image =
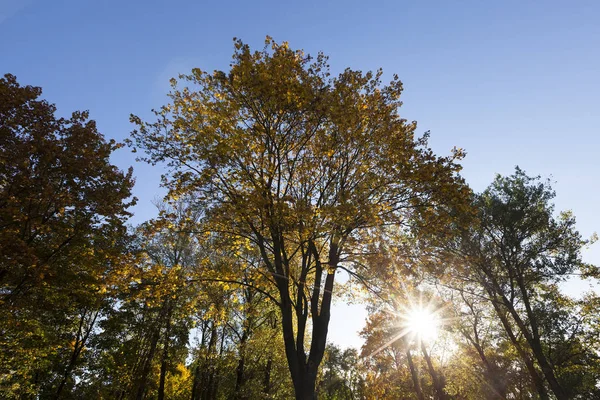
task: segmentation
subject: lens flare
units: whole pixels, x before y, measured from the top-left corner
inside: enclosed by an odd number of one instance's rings
[[[388,313],[395,323],[394,326],[395,330],[380,347],[369,355],[373,356],[402,339],[404,341],[404,345],[410,347],[416,345],[418,349],[422,346],[437,346],[442,338],[443,328],[453,318],[443,317],[445,306],[441,304],[433,298],[428,301],[424,301],[421,290],[416,296],[406,291],[405,296],[403,296],[404,304],[396,304],[392,310],[382,310],[383,312]],[[445,343],[443,348],[447,347],[447,343]]]
[[[433,312],[425,308],[416,308],[409,310],[404,318],[404,327],[414,336],[418,339],[428,342],[433,341],[437,338],[439,332],[440,322],[439,317]]]

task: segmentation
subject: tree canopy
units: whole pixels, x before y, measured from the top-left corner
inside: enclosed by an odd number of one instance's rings
[[[5,75],[0,81],[0,255],[0,324],[0,384],[3,389],[23,396],[45,385],[63,385],[65,358],[75,358],[93,315],[115,283],[127,261],[126,251],[127,235],[124,223],[130,214],[126,211],[136,200],[131,198],[132,170],[124,173],[109,162],[109,155],[119,147],[114,141],[106,141],[86,112],[74,112],[70,118],[57,118],[55,106],[40,98],[41,88],[19,85],[13,75]],[[20,383],[24,376],[34,380],[27,385]]]
[[[139,126],[132,136],[133,144],[145,150],[151,163],[165,162],[172,170],[163,178],[172,199],[192,192],[206,209],[210,222],[206,229],[227,234],[257,248],[262,258],[257,272],[268,277],[269,291],[277,292],[287,356],[297,398],[313,398],[318,367],[324,355],[336,269],[341,268],[351,271],[357,258],[379,227],[393,225],[414,233],[440,225],[446,218],[448,205],[459,204],[468,192],[457,173],[461,168],[455,161],[463,155],[459,149],[447,157],[436,157],[427,146],[426,136],[415,138],[416,123],[409,123],[398,114],[402,84],[396,75],[388,85],[382,84],[382,71],[364,73],[348,69],[331,78],[325,55],[321,54],[314,58],[267,38],[265,48],[256,52],[237,39],[230,71],[203,72],[198,68],[172,82],[171,102],[156,111],[157,122],[147,123],[134,115],[131,120]],[[305,337],[309,318],[312,323],[310,346],[305,350]]]
[[[264,48],[255,51],[237,38],[228,70],[208,72],[196,69],[173,80],[168,100],[148,121],[131,115],[135,129],[126,143],[147,162],[161,169],[168,196],[155,202],[159,215],[136,226],[126,226],[132,204],[133,172],[119,170],[109,158],[122,145],[104,138],[86,112],[75,112],[68,118],[57,117],[56,106],[41,98],[41,88],[20,85],[12,74],[0,78],[0,397],[11,399],[172,399],[176,400],[251,399],[414,399],[419,400],[600,399],[600,297],[593,290],[578,297],[566,296],[562,284],[575,276],[597,283],[599,268],[583,261],[583,250],[595,241],[580,236],[573,212],[555,210],[552,183],[516,168],[511,176],[497,176],[485,191],[474,194],[459,174],[464,151],[456,147],[446,156],[437,156],[428,145],[429,133],[417,134],[417,125],[401,115],[402,83],[396,74],[385,84],[383,71],[365,72],[347,69],[334,76],[323,53],[312,56],[267,37]],[[362,349],[342,348],[328,342],[330,319],[335,299],[361,301],[370,313],[362,333]]]

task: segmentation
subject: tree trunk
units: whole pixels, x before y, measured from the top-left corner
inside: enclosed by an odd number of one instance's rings
[[[200,389],[201,371],[200,360],[197,360],[197,362],[196,366],[194,370],[194,377],[192,385],[191,396],[191,400],[199,400],[200,396],[199,395]]]
[[[215,367],[212,360],[216,354],[216,346],[218,339],[218,334],[217,327],[214,321],[212,321],[211,332],[208,346],[207,357],[205,361],[203,370],[201,371],[200,390],[199,400],[212,400],[214,381]]]
[[[202,365],[201,352],[199,351],[198,355],[196,359],[196,365],[194,369],[194,377],[192,385],[191,396],[191,400],[199,400],[201,397],[202,373],[203,371]],[[206,344],[207,332],[209,322],[202,321],[201,337],[200,344],[200,350],[205,348]]]
[[[479,339],[477,328],[478,319],[477,316],[472,326],[474,334],[472,337],[466,330],[460,329],[459,331],[462,335],[475,349],[484,367],[484,377],[491,390],[490,392],[486,393],[486,399],[493,400],[506,400],[506,395],[507,385],[505,381],[505,374],[498,370],[497,365],[489,361]],[[475,316],[475,312],[470,304],[469,306]],[[463,297],[465,301],[467,300]]]
[[[522,295],[523,302],[525,306],[527,315],[531,329],[531,335],[526,328],[511,304],[511,314],[516,316],[515,319],[524,336],[528,342],[531,348],[535,358],[539,365],[552,391],[558,400],[567,400],[568,397],[564,389],[560,384],[555,376],[554,369],[548,360],[542,349],[537,321],[536,317],[532,309],[529,298],[529,294],[524,284],[522,276],[517,276],[517,283]]]
[[[162,355],[160,374],[159,386],[157,400],[164,400],[164,396],[166,376],[168,364],[168,358],[170,339],[171,316],[169,311],[169,315],[167,317],[164,344]]]
[[[289,307],[281,306],[282,316],[282,322],[284,341],[288,365],[294,387],[295,396],[296,400],[312,400],[316,399],[315,387],[316,385],[316,371],[317,365],[307,363],[302,344],[297,344],[294,335],[292,320],[292,311],[291,304],[288,303]],[[316,332],[313,331],[313,338]],[[296,349],[297,345],[301,349]]]
[[[550,400],[542,378],[540,376],[530,356],[522,347],[515,335],[506,316],[502,311],[497,301],[493,300],[492,303],[494,309],[502,324],[507,335],[517,351],[525,365],[529,373],[535,388],[541,400]],[[494,293],[487,291],[491,298],[495,298]]]
[[[536,320],[529,301],[529,294],[521,277],[515,277],[516,283],[519,289],[524,304],[531,329],[530,331],[510,300],[506,296],[492,274],[484,267],[483,271],[489,281],[484,283],[487,293],[494,299],[501,300],[501,303],[506,309],[516,324],[518,329],[525,339],[527,343],[542,371],[544,377],[548,383],[557,400],[567,400],[568,398],[564,390],[557,380],[553,369],[544,353],[540,343]],[[525,360],[529,371],[536,371],[537,378],[532,375],[533,379],[541,398],[546,399],[547,398],[546,390],[542,381],[534,367],[527,364],[529,361]],[[498,315],[502,314],[497,301],[492,301]],[[510,325],[505,324],[503,320],[503,324],[507,330],[507,334]],[[517,342],[511,339],[516,346]]]
[[[87,312],[85,310],[81,316],[81,317],[75,342],[69,363],[66,368],[56,393],[56,399],[59,399],[64,388],[81,353],[84,348],[98,316],[98,312],[95,313],[88,326],[84,328]]]
[[[279,306],[282,318],[281,322],[286,356],[297,400],[316,400],[316,381],[318,368],[324,356],[329,322],[335,272],[339,260],[337,239],[330,239],[329,255],[326,269],[324,269],[317,248],[313,242],[309,240],[308,253],[303,253],[301,272],[297,285],[296,305],[292,305],[289,286],[289,261],[285,254],[285,247],[279,234],[276,230],[272,229],[271,234],[273,241],[273,263],[267,255],[264,246],[260,246],[261,253],[265,262],[269,265],[280,296]],[[315,269],[315,278],[309,302],[304,295],[304,291],[311,257],[314,257]],[[313,325],[311,343],[308,359],[304,350],[304,342],[306,325],[309,308],[310,308]],[[321,298],[321,277],[326,270],[326,278]],[[296,335],[294,335],[294,314],[296,318]]]
[[[297,342],[294,338],[292,319],[292,308],[290,303],[288,307],[283,306],[286,302],[282,301],[282,321],[286,354],[295,392],[295,396],[297,400],[313,400],[317,399],[315,390],[316,386],[317,371],[324,354],[330,316],[331,296],[334,279],[334,273],[328,273],[326,280],[323,296],[321,303],[321,309],[318,315],[313,314],[313,327],[310,353],[307,362],[303,349],[303,345]],[[299,352],[297,346],[301,349]]]
[[[270,391],[271,381],[270,383],[271,378],[272,360],[272,356],[269,356],[265,369],[263,381],[263,393],[268,395]]]
[[[436,372],[431,359],[427,351],[423,342],[421,342],[421,350],[426,361],[427,367],[432,380],[436,395],[437,400],[449,400],[450,396],[445,392],[445,378]]]
[[[416,393],[419,400],[425,400],[424,394],[423,394],[419,380],[419,377],[412,358],[409,347],[408,349],[407,347],[406,352],[407,359],[409,366],[409,368],[411,373],[411,377],[413,381],[413,385]]]
[[[161,332],[161,327],[164,315],[167,311],[165,302],[158,316],[158,322],[154,332],[152,333],[149,350],[147,355],[144,359],[142,365],[142,369],[137,380],[136,400],[143,400],[147,389],[148,379],[158,344],[160,340]]]
[[[138,378],[138,382],[136,394],[136,400],[143,400],[147,389],[148,376],[150,372],[152,364],[160,336],[160,330],[158,329],[154,334],[151,340],[150,350],[147,356],[144,361],[143,367],[140,375]]]
[[[552,391],[558,400],[566,400],[569,398],[564,389],[559,383],[554,373],[554,370],[548,361],[544,353],[539,340],[535,338],[532,339],[531,347],[534,355]]]
[[[244,383],[244,377],[245,359],[245,355],[241,354],[238,363],[236,370],[236,381],[235,392],[238,398],[241,398],[241,390]]]
[[[488,359],[483,349],[480,344],[472,341],[471,343],[475,348],[481,360],[485,370],[485,378],[493,392],[486,394],[487,398],[493,400],[506,400],[506,384],[502,375],[495,365],[492,364]]]

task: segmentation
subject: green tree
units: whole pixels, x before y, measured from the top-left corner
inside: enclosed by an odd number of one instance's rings
[[[548,183],[528,176],[518,167],[513,175],[506,177],[498,176],[487,190],[476,198],[475,205],[478,214],[474,228],[464,234],[460,252],[466,257],[467,266],[464,272],[481,285],[508,337],[526,365],[540,398],[549,398],[546,384],[557,399],[565,399],[577,396],[589,396],[598,390],[593,386],[573,385],[567,375],[565,362],[581,365],[586,362],[576,355],[583,351],[585,360],[598,352],[582,342],[573,328],[579,326],[576,322],[564,324],[569,318],[569,310],[574,310],[569,300],[560,294],[557,285],[574,273],[592,270],[581,259],[581,248],[588,244],[575,229],[575,219],[569,211],[555,216],[551,201],[555,194]],[[568,348],[570,362],[559,360],[559,352]],[[579,369],[579,374],[586,374],[585,370]]]
[[[81,377],[83,382],[80,396],[89,397],[91,393],[99,393],[107,397],[141,399],[152,396],[162,399],[166,398],[167,379],[174,374],[182,374],[188,352],[188,340],[197,306],[205,299],[198,284],[190,281],[190,277],[199,263],[200,245],[189,231],[196,226],[202,213],[189,207],[184,200],[171,205],[159,204],[160,217],[143,224],[137,229],[136,254],[135,264],[130,268],[131,276],[118,289],[100,324],[101,331],[94,339],[95,360],[88,365],[88,373]]]
[[[326,351],[322,367],[321,375],[317,387],[318,399],[331,400],[358,399],[363,397],[364,383],[362,373],[361,364],[357,350],[352,348],[342,349],[334,345],[328,345]]]
[[[109,157],[119,146],[113,141],[106,142],[86,112],[76,112],[68,119],[55,117],[55,106],[40,98],[41,88],[19,85],[13,75],[5,75],[0,81],[0,255],[0,389],[8,397],[29,398],[42,391],[47,396],[57,396],[68,386],[73,384],[70,376],[84,348],[106,295],[127,267],[127,236],[124,222],[130,216],[126,209],[136,201],[130,197],[133,184],[132,171],[124,173],[110,163]]]
[[[455,160],[463,155],[461,150],[446,158],[436,157],[427,146],[426,137],[415,138],[416,123],[408,123],[398,115],[402,85],[396,75],[388,85],[382,85],[382,71],[364,73],[348,69],[335,78],[330,76],[326,57],[320,54],[314,59],[300,51],[292,51],[286,43],[278,44],[267,38],[265,50],[254,52],[237,39],[230,72],[216,71],[211,74],[195,69],[179,82],[172,80],[171,102],[157,111],[158,121],[149,124],[134,116],[131,120],[139,127],[132,133],[132,144],[145,150],[150,163],[166,162],[170,169],[164,180],[172,198],[192,191],[205,204],[213,229],[247,241],[261,253],[260,272],[268,278],[279,308],[286,355],[297,399],[314,399],[318,368],[324,356],[336,270],[340,268],[352,269],[355,254],[362,251],[378,226],[392,224],[409,228],[419,222],[421,227],[434,228],[445,216],[436,205],[453,203],[465,195]],[[310,331],[309,348],[304,347]]]

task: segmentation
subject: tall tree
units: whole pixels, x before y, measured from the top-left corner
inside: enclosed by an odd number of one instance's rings
[[[145,150],[150,163],[166,162],[171,169],[164,179],[172,197],[193,191],[206,205],[215,230],[246,240],[261,252],[260,270],[269,280],[281,313],[281,326],[290,371],[297,399],[314,399],[317,374],[325,349],[336,268],[352,269],[353,255],[362,250],[377,226],[391,224],[408,228],[415,220],[430,228],[443,217],[436,205],[454,202],[466,192],[457,174],[460,168],[454,161],[463,155],[460,150],[445,158],[436,157],[427,146],[426,136],[415,138],[416,123],[409,123],[398,114],[402,84],[396,75],[388,85],[381,84],[382,71],[364,73],[348,69],[335,78],[330,77],[326,58],[322,53],[313,58],[267,38],[265,49],[253,53],[248,46],[237,39],[230,71],[209,73],[196,69],[179,81],[172,80],[171,102],[156,112],[158,120],[149,124],[134,116],[131,120],[139,127],[132,135],[132,144]],[[309,349],[305,347],[307,332],[311,334]]]
[[[569,211],[555,216],[552,200],[555,194],[548,183],[528,176],[518,167],[513,175],[506,177],[498,176],[486,191],[477,197],[475,203],[478,214],[476,226],[464,234],[461,251],[467,258],[466,272],[480,284],[488,297],[507,335],[526,365],[540,397],[548,399],[546,384],[557,399],[565,399],[580,395],[590,395],[589,388],[587,393],[577,393],[578,388],[568,385],[561,371],[560,364],[552,360],[556,348],[550,343],[558,337],[571,337],[561,326],[560,308],[564,308],[568,302],[558,292],[557,284],[563,281],[573,273],[591,270],[581,259],[581,248],[587,244],[575,229],[575,219]],[[551,302],[554,306],[548,307],[547,302]]]
[[[57,395],[63,390],[87,340],[106,292],[120,275],[127,261],[125,220],[130,216],[126,209],[135,202],[130,197],[133,184],[132,171],[124,173],[110,163],[109,158],[112,152],[120,146],[113,141],[106,141],[86,112],[74,112],[69,119],[55,117],[55,106],[40,98],[41,88],[20,85],[13,75],[5,75],[0,81],[0,255],[0,389],[10,397],[28,398],[43,387]]]

